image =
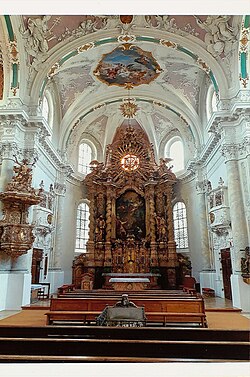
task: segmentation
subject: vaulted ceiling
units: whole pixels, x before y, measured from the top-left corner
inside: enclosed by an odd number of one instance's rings
[[[45,92],[50,91],[57,109],[57,121],[59,129],[60,146],[72,146],[75,140],[85,134],[89,134],[101,144],[110,143],[117,127],[122,123],[124,117],[120,109],[121,104],[128,98],[133,98],[138,108],[135,118],[147,132],[151,142],[155,144],[157,153],[162,142],[172,135],[180,135],[183,139],[189,156],[194,156],[206,139],[205,124],[205,105],[208,89],[212,84],[218,98],[225,98],[238,89],[235,80],[239,75],[239,44],[242,16],[209,16],[177,15],[165,16],[147,15],[127,16],[75,15],[27,16],[10,16],[7,26],[2,23],[3,30],[8,30],[10,39],[10,23],[16,40],[19,56],[20,72],[18,94],[23,93],[24,101],[34,105],[40,102]],[[140,49],[140,58],[148,59],[158,65],[158,71],[150,82],[143,79],[136,85],[118,85],[121,75],[115,85],[108,85],[96,72],[105,56],[109,56],[115,49],[122,46],[128,50],[135,47]],[[147,62],[137,61],[137,69],[135,64],[129,68],[139,73],[138,63],[146,70]]]

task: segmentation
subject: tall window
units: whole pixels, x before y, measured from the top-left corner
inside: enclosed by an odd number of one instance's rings
[[[85,203],[81,203],[78,207],[77,211],[76,232],[76,239],[75,252],[86,252],[86,243],[88,239],[89,235],[89,208],[87,204]]]
[[[88,174],[90,171],[90,163],[92,160],[92,150],[88,143],[81,143],[79,147],[78,164],[78,171],[83,174]]]
[[[174,227],[174,231],[176,246],[179,249],[183,249],[188,248],[188,242],[187,223],[186,208],[184,203],[182,202],[177,202],[174,206],[173,211]]]

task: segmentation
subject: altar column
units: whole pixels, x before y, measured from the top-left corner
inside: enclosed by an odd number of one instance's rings
[[[177,264],[176,243],[175,244],[174,229],[173,217],[172,200],[173,190],[172,185],[166,188],[166,204],[167,224],[168,244],[168,255],[169,265],[176,268]]]
[[[145,185],[145,189],[146,211],[146,237],[149,237],[150,241],[151,249],[151,267],[158,266],[157,246],[156,241],[156,234],[155,213],[154,191],[155,183],[152,182]]]

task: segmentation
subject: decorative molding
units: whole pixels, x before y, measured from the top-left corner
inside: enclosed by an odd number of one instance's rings
[[[224,144],[221,149],[221,152],[222,154],[225,158],[226,162],[232,160],[237,160],[238,156],[238,145],[233,143],[231,144]]]
[[[3,142],[5,143],[0,143],[1,147],[0,152],[0,157],[1,163],[3,159],[9,159],[14,161],[13,155],[20,155],[20,150],[18,147],[16,142]]]
[[[56,195],[61,196],[65,196],[66,192],[66,184],[57,182],[55,182],[54,187],[54,191]]]

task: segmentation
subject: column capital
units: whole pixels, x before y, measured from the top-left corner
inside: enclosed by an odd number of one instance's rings
[[[223,157],[225,157],[226,162],[234,160],[237,160],[238,156],[238,145],[236,143],[232,143],[230,144],[224,144],[221,149],[221,154],[222,152]]]
[[[66,184],[58,182],[55,182],[54,185],[54,191],[56,195],[61,196],[65,196],[66,192]]]

